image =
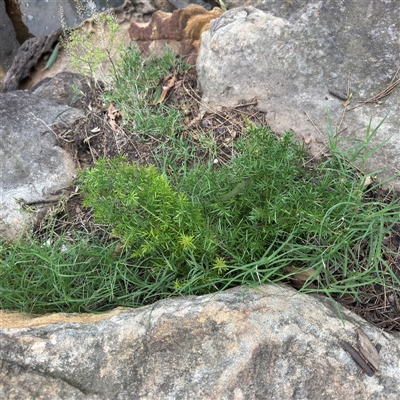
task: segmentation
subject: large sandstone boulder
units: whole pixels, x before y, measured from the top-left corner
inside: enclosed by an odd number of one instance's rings
[[[391,334],[385,333],[340,306],[343,322],[339,317],[333,303],[320,296],[300,295],[287,286],[269,285],[253,290],[238,288],[216,295],[167,299],[139,309],[117,310],[110,315],[90,316],[61,315],[31,319],[19,318],[12,314],[0,314],[0,399],[37,399],[175,399],[368,399],[397,400],[400,389],[400,339]],[[380,362],[380,373],[370,377],[362,373],[351,357],[340,346],[342,340],[355,344],[355,328],[360,325],[370,339],[381,343]]]
[[[1,1],[0,4],[0,39],[1,43],[0,48],[0,80],[2,80],[6,72],[11,65],[14,58],[17,52],[19,47],[19,43],[17,40],[13,24],[6,12],[5,2]],[[2,89],[0,86],[0,92]]]
[[[400,72],[394,77],[400,65],[400,9],[396,2],[370,2],[367,7],[365,2],[344,2],[337,0],[297,2],[271,1],[263,1],[260,5],[266,12],[252,7],[234,8],[211,22],[211,28],[203,34],[197,65],[199,84],[203,92],[203,102],[207,106],[233,106],[256,98],[260,109],[267,112],[268,123],[276,131],[292,130],[308,145],[315,156],[321,155],[328,140],[329,116],[331,121],[333,134],[337,129],[344,149],[356,144],[343,140],[349,138],[364,140],[369,121],[373,117],[372,130],[389,114],[371,144],[372,147],[390,138],[389,145],[372,156],[367,164],[368,172],[387,169],[378,176],[383,179],[400,172],[400,84]],[[376,96],[390,86],[389,94],[365,105],[360,103]],[[352,95],[345,116],[343,100],[337,97],[346,97],[348,86]],[[400,189],[400,178],[394,184]]]
[[[28,91],[15,91],[0,94],[0,208],[1,212],[0,225],[0,236],[10,239],[14,239],[36,222],[38,215],[48,206],[51,201],[59,199],[56,194],[63,188],[70,185],[75,175],[76,170],[74,161],[70,155],[56,144],[56,137],[52,128],[56,126],[65,129],[78,118],[84,116],[81,111],[40,98]],[[37,206],[37,213],[29,213],[23,208],[27,205]]]

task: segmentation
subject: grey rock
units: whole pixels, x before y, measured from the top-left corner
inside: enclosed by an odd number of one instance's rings
[[[286,285],[270,285],[251,290],[239,288],[215,295],[167,299],[139,309],[123,310],[99,321],[69,322],[74,316],[66,315],[59,322],[41,325],[43,321],[33,319],[23,327],[3,326],[0,330],[0,358],[2,362],[0,373],[0,398],[5,399],[15,398],[32,399],[39,393],[41,399],[67,398],[72,399],[279,399],[397,399],[400,388],[400,339],[371,325],[340,306],[343,323],[330,300],[320,296],[300,295]],[[369,376],[360,373],[360,369],[340,345],[341,339],[355,345],[356,340],[355,329],[361,327],[370,339],[381,344],[380,375]]]
[[[211,10],[211,5],[201,0],[168,0],[176,9],[183,8],[187,7],[189,4],[195,4],[199,5],[203,7],[207,10]]]
[[[211,121],[210,121],[207,119],[203,119],[202,121],[201,119],[200,126],[204,128],[212,125]]]
[[[329,130],[328,111],[334,133],[339,128],[342,148],[348,148],[356,143],[344,140],[350,138],[363,140],[371,117],[373,129],[389,114],[370,146],[375,146],[391,137],[389,144],[372,156],[367,163],[366,173],[384,169],[379,178],[384,179],[400,172],[400,84],[379,104],[366,104],[346,112],[341,124],[344,108],[341,100],[331,94],[329,90],[347,92],[348,82],[352,96],[349,109],[385,89],[391,81],[400,65],[400,7],[394,2],[344,2],[337,0],[294,2],[292,7],[285,2],[264,1],[262,6],[268,13],[252,7],[237,8],[230,10],[212,22],[209,30],[203,34],[197,63],[198,81],[203,93],[203,103],[212,107],[237,105],[241,100],[249,101],[257,97],[259,109],[267,112],[268,123],[274,131],[281,132],[291,130],[309,145],[312,154],[318,157],[324,152]],[[400,178],[391,183],[400,190]],[[317,128],[312,125],[308,115]]]
[[[20,45],[17,40],[13,24],[6,12],[5,2],[3,0],[0,4],[0,38],[1,42],[0,49],[0,79],[2,79],[5,73],[11,65]]]
[[[277,16],[288,19],[290,20],[292,16],[296,17],[299,12],[302,13],[302,11],[307,4],[314,1],[306,1],[308,2],[297,0],[225,0],[224,2],[228,10],[235,8],[252,6],[267,12],[270,12]]]
[[[75,174],[75,165],[71,156],[56,144],[56,138],[52,126],[57,126],[64,129],[78,118],[84,116],[81,111],[40,98],[28,91],[15,91],[0,94],[0,165],[1,169],[0,184],[0,208],[1,212],[0,227],[0,235],[10,239],[16,238],[36,221],[37,216],[23,211],[19,199],[29,203],[34,202],[40,206],[53,197],[52,193],[70,184]]]
[[[225,5],[228,9],[241,7],[248,6],[256,6],[259,1],[257,0],[223,0]]]
[[[45,78],[32,88],[30,90],[37,96],[57,103],[62,105],[66,105],[75,108],[81,108],[81,99],[90,89],[87,82],[88,78],[76,73],[68,72],[61,72],[52,77]]]

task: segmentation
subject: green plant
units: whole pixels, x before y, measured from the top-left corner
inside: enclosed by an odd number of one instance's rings
[[[334,132],[328,111],[328,121],[329,125],[328,132],[330,154],[334,157],[339,157],[342,163],[350,164],[354,169],[359,171],[361,174],[365,174],[366,165],[366,161],[374,154],[384,146],[386,145],[391,138],[389,137],[374,147],[371,146],[372,142],[375,138],[378,131],[388,116],[389,113],[384,117],[374,129],[372,129],[372,117],[371,117],[365,132],[364,139],[348,138],[341,139],[336,131]],[[346,149],[339,150],[339,144],[345,145]],[[381,171],[369,172],[372,175]]]
[[[369,199],[358,174],[339,153],[310,169],[306,168],[306,155],[289,134],[279,137],[272,135],[265,127],[249,126],[248,131],[235,145],[236,155],[228,165],[215,169],[212,164],[190,163],[190,168],[181,167],[174,170],[181,178],[168,179],[153,166],[145,167],[127,163],[122,159],[100,160],[93,169],[84,171],[80,178],[86,206],[93,207],[95,217],[102,227],[112,227],[112,233],[107,230],[76,232],[75,237],[49,229],[48,237],[40,239],[29,237],[13,245],[0,241],[0,305],[4,308],[16,308],[31,312],[102,310],[118,305],[138,306],[173,294],[202,294],[234,286],[276,282],[290,278],[293,269],[308,270],[316,287],[303,287],[304,292],[323,292],[332,296],[350,293],[356,297],[366,286],[378,283],[386,287],[400,282],[387,263],[382,246],[383,239],[394,223],[399,222],[400,206],[395,197],[390,203]]]
[[[110,64],[114,72],[115,66],[114,61],[116,57],[122,50],[122,45],[118,39],[117,34],[120,29],[115,17],[111,10],[100,13],[96,8],[95,3],[91,0],[87,0],[88,7],[83,6],[80,0],[75,0],[79,16],[82,22],[81,26],[69,29],[66,24],[62,6],[60,6],[60,19],[63,30],[63,36],[62,43],[70,57],[70,61],[73,67],[81,74],[86,75],[95,80],[101,77],[102,80],[106,80],[106,71],[101,69],[106,63]]]
[[[67,233],[57,234],[54,230],[50,230],[44,243],[33,236],[28,237],[13,244],[0,242],[1,263],[0,268],[0,308],[5,309],[15,309],[33,314],[55,312],[98,312],[110,309],[118,305],[136,307],[170,295],[174,292],[175,274],[167,268],[146,275],[148,268],[146,263],[134,263],[127,251],[117,252],[118,242],[112,240],[107,232],[77,231],[73,239]]]
[[[72,312],[96,309],[101,310],[105,303],[108,308],[114,301],[114,294],[115,277],[120,264],[124,262],[122,257],[118,260],[113,259],[114,246],[104,240],[105,236],[96,241],[88,235],[78,235],[74,241],[63,235],[58,236],[51,230],[44,243],[31,236],[19,241],[12,245],[4,242],[0,244],[1,259],[0,276],[0,307],[5,308],[16,308],[22,311],[32,313],[54,312],[67,310]]]
[[[180,190],[188,192],[195,201],[203,206],[203,212],[208,218],[219,244],[219,256],[225,260],[224,274],[218,276],[218,287],[245,284],[263,283],[288,278],[284,267],[295,267],[301,270],[313,269],[310,280],[316,280],[318,288],[303,288],[308,291],[322,291],[328,294],[342,295],[348,292],[357,297],[360,290],[377,282],[389,285],[389,278],[400,284],[387,263],[382,247],[383,238],[388,235],[393,224],[400,221],[400,205],[395,196],[389,203],[370,199],[368,195],[371,189],[364,187],[364,178],[337,148],[333,149],[333,155],[312,169],[306,168],[306,153],[294,143],[292,136],[275,137],[264,127],[250,126],[247,136],[239,140],[236,146],[237,154],[230,164],[217,169],[200,165],[188,172],[178,186]],[[359,157],[368,157],[370,153],[361,152]]]
[[[218,0],[219,5],[223,12],[226,12],[227,10],[227,8],[223,0]]]
[[[294,140],[292,134],[274,135],[265,127],[247,123],[247,128],[232,145],[232,156],[229,162],[219,165],[212,163],[219,151],[217,139],[200,133],[196,144],[183,135],[183,115],[177,106],[154,105],[154,95],[162,78],[174,71],[184,72],[187,66],[167,52],[163,57],[143,58],[136,47],[125,50],[113,69],[114,79],[105,97],[122,109],[126,128],[143,138],[155,136],[158,145],[153,147],[157,167],[128,163],[122,158],[99,160],[92,169],[85,169],[77,180],[86,206],[91,208],[96,222],[73,232],[55,225],[55,216],[49,220],[45,236],[28,235],[13,245],[0,240],[0,306],[31,312],[72,311],[102,311],[118,305],[139,306],[172,295],[208,293],[238,285],[254,285],[290,279],[294,271],[308,271],[310,278],[302,290],[306,292],[323,292],[331,296],[349,293],[356,297],[367,285],[398,286],[400,282],[387,261],[387,250],[383,250],[383,239],[400,219],[400,207],[397,197],[381,200],[373,195],[379,184],[365,186],[365,161],[377,148],[369,148],[378,128],[368,126],[365,139],[346,151],[341,151],[332,129],[329,133],[331,156],[310,168],[307,154]]]
[[[118,105],[124,116],[125,127],[133,133],[138,133],[144,138],[149,135],[168,137],[174,136],[182,130],[183,113],[180,109],[163,104],[153,105],[155,93],[162,79],[173,71],[177,72],[183,72],[189,68],[181,59],[176,57],[166,48],[163,56],[149,56],[144,58],[142,54],[133,44],[129,49],[123,51],[115,69],[114,80],[113,84],[105,95],[105,99]]]
[[[95,217],[98,222],[107,224],[113,228],[113,235],[119,238],[125,247],[135,259],[147,258],[149,268],[163,266],[166,260],[173,265],[176,270],[186,270],[187,258],[198,256],[202,257],[215,246],[205,226],[205,220],[199,207],[192,203],[186,194],[175,190],[171,187],[165,175],[160,174],[154,166],[141,167],[134,163],[126,163],[122,157],[112,160],[99,160],[94,168],[85,170],[81,175],[80,180],[85,198],[84,205],[93,208]]]

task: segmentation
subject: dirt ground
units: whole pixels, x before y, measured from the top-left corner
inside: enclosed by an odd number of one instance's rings
[[[79,120],[69,129],[57,131],[59,145],[69,151],[74,157],[77,164],[80,168],[91,166],[101,157],[111,158],[123,154],[128,161],[135,161],[142,165],[153,163],[153,150],[159,143],[159,138],[147,135],[145,142],[140,136],[126,131],[117,119],[117,129],[112,129],[106,108],[102,103],[96,92],[90,91],[82,98],[81,106],[87,117]],[[244,128],[245,119],[261,124],[267,125],[266,115],[256,109],[256,101],[218,112],[211,111],[200,112],[200,94],[197,89],[196,71],[193,69],[184,75],[178,76],[179,86],[172,88],[167,101],[176,104],[185,104],[185,129],[183,133],[194,144],[198,143],[197,135],[199,130],[208,135],[213,135],[218,145],[217,163],[227,163],[231,155],[232,142],[238,138]],[[386,330],[400,330],[400,289],[396,290],[376,284],[368,287],[362,292],[359,299],[349,296],[336,299],[337,301],[375,325]],[[64,202],[53,210],[59,218],[59,227],[69,225],[69,230],[84,229],[93,223],[91,212],[82,206],[82,200],[75,187],[70,187],[64,191]],[[390,237],[385,238],[384,249],[387,262],[396,277],[400,278],[400,225],[396,225]],[[208,160],[210,154],[202,146],[198,146],[197,156]],[[36,233],[39,237],[45,232],[45,220],[36,229]],[[376,191],[373,196],[381,199],[391,194]],[[297,288],[303,283],[299,279],[287,282]]]

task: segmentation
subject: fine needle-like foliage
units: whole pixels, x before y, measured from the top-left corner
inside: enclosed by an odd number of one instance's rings
[[[201,212],[202,210],[191,201],[185,193],[178,192],[171,187],[165,175],[159,173],[154,166],[140,167],[134,163],[126,163],[122,157],[108,161],[103,159],[98,161],[94,168],[84,171],[80,178],[85,199],[83,204],[94,209],[94,215],[100,223],[105,223],[113,228],[113,235],[121,239],[123,246],[129,250],[133,258],[148,258],[148,267],[163,265],[165,259],[177,267],[185,265],[188,255],[203,254],[213,245],[205,229],[205,219]]]
[[[85,7],[80,0],[75,0],[78,14],[82,24],[71,29],[67,27],[62,6],[60,6],[60,19],[63,31],[62,43],[70,57],[71,64],[77,72],[90,78],[88,81],[90,84],[90,79],[96,81],[100,79],[107,82],[109,74],[106,69],[111,68],[111,74],[115,74],[115,61],[122,49],[122,44],[117,35],[120,29],[112,10],[108,10],[105,12],[98,11],[95,4],[92,0],[87,0],[87,6]]]
[[[144,139],[149,135],[173,136],[183,129],[182,118],[182,111],[177,107],[172,107],[164,104],[154,105],[154,98],[160,81],[172,71],[183,72],[190,68],[181,59],[176,57],[167,49],[162,57],[150,56],[144,57],[133,43],[130,48],[123,52],[120,60],[117,64],[112,85],[105,95],[106,101],[116,103],[124,115],[124,126],[133,133],[141,134]]]
[[[184,64],[167,53],[164,57],[144,59],[134,47],[124,53],[116,64],[107,99],[116,103],[123,112],[126,130],[145,139],[148,134],[159,139],[153,150],[155,165],[140,165],[120,157],[113,159],[100,159],[92,168],[84,169],[76,182],[85,207],[92,211],[93,219],[87,227],[78,229],[74,233],[57,225],[55,219],[49,218],[46,233],[41,236],[27,235],[14,244],[0,240],[0,307],[36,313],[58,311],[102,311],[119,305],[138,306],[172,295],[203,294],[240,285],[252,286],[264,283],[287,281],[298,271],[307,271],[309,278],[302,290],[308,292],[322,292],[334,297],[349,293],[356,297],[367,285],[378,284],[387,287],[400,283],[388,264],[382,245],[392,226],[400,221],[400,206],[396,196],[383,200],[373,194],[379,184],[366,185],[365,161],[375,150],[368,147],[378,128],[367,127],[365,140],[345,152],[340,150],[334,134],[329,132],[331,156],[311,166],[307,155],[290,133],[275,135],[264,126],[247,123],[247,128],[232,145],[232,154],[228,162],[216,166],[213,161],[217,146],[215,140],[199,133],[197,147],[207,150],[208,158],[198,158],[193,146],[182,132],[183,116],[179,107],[154,104],[154,93],[161,78],[172,69],[185,69]]]

